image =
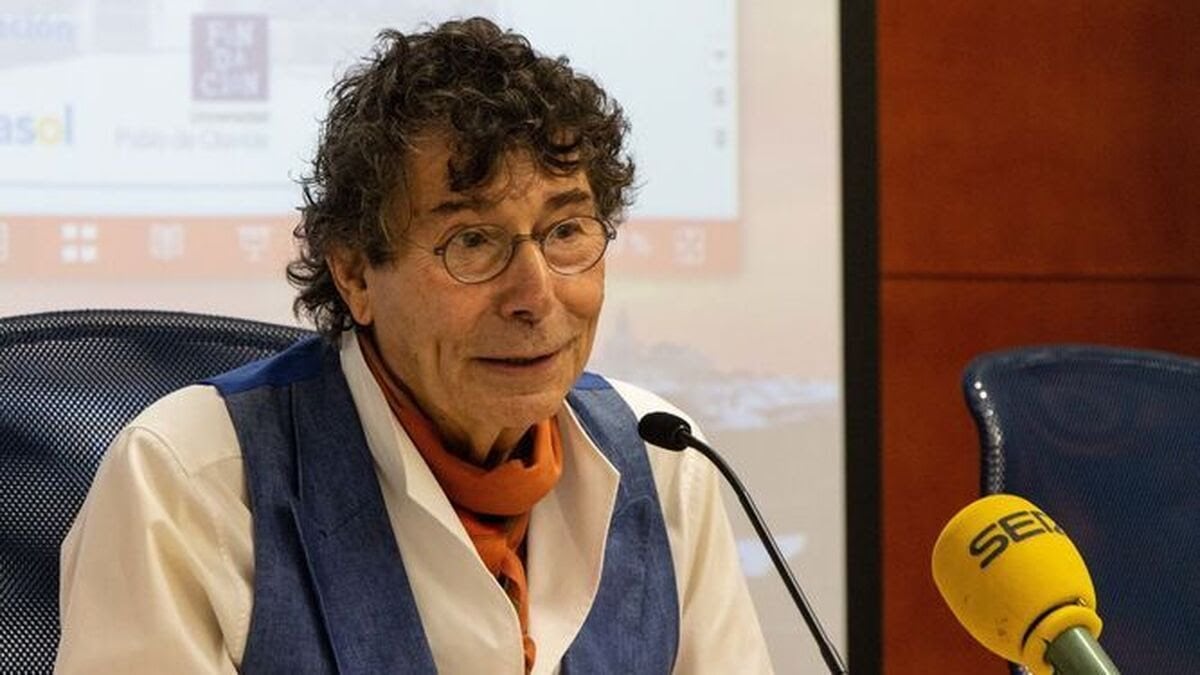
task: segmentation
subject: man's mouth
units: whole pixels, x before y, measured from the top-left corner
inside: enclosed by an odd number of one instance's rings
[[[552,360],[566,349],[565,346],[542,353],[532,354],[502,355],[479,357],[479,360],[489,364],[517,367],[528,366],[535,366],[547,363]]]
[[[484,357],[480,359],[486,362],[506,365],[521,366],[534,365],[548,361],[558,353],[558,351],[540,355],[528,357]]]

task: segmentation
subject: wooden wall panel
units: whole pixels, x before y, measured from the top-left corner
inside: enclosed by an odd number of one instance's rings
[[[1196,176],[1200,174],[1200,88],[1200,3],[1129,2],[1125,0],[1007,1],[880,0],[878,4],[882,243],[883,272],[1169,276],[1192,275],[1200,265]]]
[[[880,181],[883,651],[885,673],[1005,672],[995,659],[970,640],[938,598],[928,571],[932,544],[945,521],[978,494],[978,443],[959,390],[958,377],[967,360],[982,352],[1014,345],[1067,341],[1118,344],[1200,355],[1200,49],[1200,3],[1158,3],[1121,0],[1010,1],[877,0]]]

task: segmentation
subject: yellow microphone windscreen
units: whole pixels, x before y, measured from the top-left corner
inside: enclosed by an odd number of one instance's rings
[[[1099,636],[1101,621],[1095,610],[1095,592],[1088,570],[1076,547],[1054,521],[1029,501],[1012,495],[1000,494],[979,499],[957,513],[944,528],[933,549],[932,567],[935,584],[956,617],[977,641],[1007,660],[1025,665],[1038,674],[1052,672],[1044,660],[1046,645],[1064,631],[1077,625],[1085,628],[1094,636]]]

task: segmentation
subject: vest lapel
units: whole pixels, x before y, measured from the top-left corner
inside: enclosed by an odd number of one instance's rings
[[[679,603],[667,532],[645,446],[637,434],[637,417],[605,379],[585,372],[567,398],[587,434],[620,473],[620,481],[607,538],[600,586],[584,624],[562,659],[562,672],[567,675],[586,673],[671,673],[679,641]]]
[[[292,385],[292,416],[296,447],[297,497],[291,505],[314,592],[339,671],[344,674],[391,672],[435,672],[432,657],[390,523],[369,452],[347,386],[338,366],[326,363],[322,377]],[[326,358],[338,358],[331,349]]]

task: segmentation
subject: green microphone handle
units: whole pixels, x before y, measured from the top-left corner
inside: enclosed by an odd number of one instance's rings
[[[1061,675],[1119,675],[1119,671],[1089,631],[1080,626],[1075,626],[1063,632],[1048,645],[1045,654],[1045,660],[1054,667],[1055,673]]]

